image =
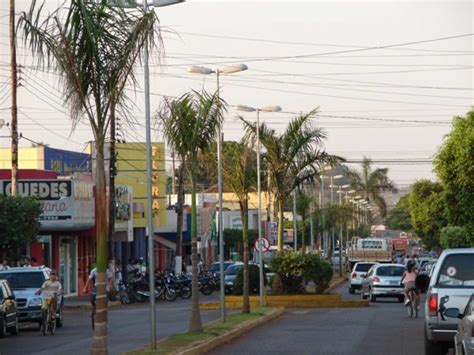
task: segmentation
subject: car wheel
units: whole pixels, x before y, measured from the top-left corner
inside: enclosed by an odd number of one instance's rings
[[[19,331],[19,322],[17,316],[15,320],[15,325],[12,327],[8,329],[11,335],[18,335]]]
[[[60,328],[63,326],[63,311],[62,306],[59,310],[56,320],[56,325],[59,329]]]
[[[424,337],[424,345],[425,355],[444,355],[444,350],[442,344],[433,342],[428,339],[426,331],[426,326],[425,324]]]
[[[367,296],[365,294],[363,289],[361,289],[361,298],[364,300],[368,299],[367,298]]]
[[[6,323],[4,318],[1,318],[0,321],[0,338],[3,338],[6,334],[7,330],[6,327]]]
[[[355,290],[352,286],[350,287],[349,288],[349,294],[355,294]]]
[[[372,289],[370,289],[369,292],[369,298],[371,302],[376,302],[376,296],[372,294]]]

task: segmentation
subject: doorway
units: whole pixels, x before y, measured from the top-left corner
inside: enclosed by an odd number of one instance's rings
[[[77,241],[75,237],[62,237],[60,244],[60,280],[63,286],[65,296],[66,295],[73,295],[77,294]]]

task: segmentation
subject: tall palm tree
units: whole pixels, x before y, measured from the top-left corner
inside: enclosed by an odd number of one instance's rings
[[[125,11],[121,8],[109,6],[107,1],[89,1],[71,0],[69,5],[61,7],[43,17],[43,6],[36,8],[36,1],[32,2],[29,12],[21,14],[19,26],[23,31],[24,41],[37,57],[40,66],[51,68],[58,74],[59,82],[62,86],[64,103],[70,108],[73,127],[82,119],[89,120],[95,140],[96,158],[95,182],[97,205],[97,306],[92,353],[99,354],[107,354],[107,316],[106,293],[107,243],[107,210],[105,186],[104,145],[109,127],[110,119],[117,109],[128,110],[127,97],[124,89],[127,84],[136,85],[134,66],[146,45],[150,51],[155,47],[154,37],[159,34],[158,19],[153,12],[145,13],[139,9]]]
[[[296,187],[304,182],[313,178],[319,174],[321,166],[327,164],[334,165],[340,158],[326,153],[322,148],[322,142],[326,137],[325,133],[320,129],[311,126],[310,121],[317,113],[316,109],[308,113],[295,117],[289,124],[286,130],[280,135],[273,129],[262,123],[259,128],[260,143],[266,148],[266,161],[269,171],[272,189],[276,199],[278,212],[278,251],[283,250],[283,205],[284,201]],[[257,128],[256,124],[248,121],[241,117],[246,133],[255,139]]]
[[[395,185],[389,178],[387,174],[388,172],[388,168],[382,168],[372,169],[372,162],[369,158],[365,157],[363,159],[361,172],[345,167],[345,174],[350,181],[351,187],[357,191],[370,203],[374,203],[377,207],[381,217],[386,218],[387,208],[386,203],[381,193],[385,191],[396,191]]]
[[[242,223],[243,253],[243,302],[242,313],[250,313],[249,292],[249,259],[248,236],[248,207],[249,193],[256,190],[257,171],[256,166],[256,153],[244,138],[240,143],[234,142],[226,142],[224,145],[224,156],[222,168],[224,180],[227,186],[235,193],[238,198]]]
[[[191,242],[192,260],[192,310],[189,331],[202,331],[202,325],[199,308],[198,281],[197,254],[197,208],[196,203],[197,181],[199,169],[199,155],[209,149],[216,140],[218,129],[222,123],[226,104],[219,98],[218,93],[210,94],[206,92],[201,93],[194,91],[191,93],[185,94],[173,101],[166,100],[158,115],[165,135],[169,144],[176,153],[180,155],[182,162],[186,163],[186,168],[191,180],[192,210]]]

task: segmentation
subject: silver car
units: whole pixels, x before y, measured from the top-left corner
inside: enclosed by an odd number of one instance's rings
[[[375,302],[378,297],[392,297],[396,298],[402,303],[404,298],[403,291],[403,287],[401,284],[401,279],[406,268],[398,264],[378,264],[371,267],[367,273],[366,277],[362,280],[361,297],[366,300],[369,296],[370,302]]]
[[[460,313],[460,310],[456,308],[449,308],[445,311],[445,315],[448,317],[461,319],[454,339],[455,351],[456,355],[474,355],[474,293],[465,308],[463,313]]]
[[[457,318],[447,316],[445,312],[450,308],[456,308],[462,311],[465,307],[474,291],[474,248],[461,248],[457,249],[449,249],[444,251],[439,258],[432,272],[427,293],[425,308],[425,330],[424,334],[425,350],[425,355],[433,355],[444,354],[453,344],[460,320]]]
[[[362,285],[362,283],[366,274],[373,265],[377,264],[378,263],[370,262],[357,262],[359,263],[355,263],[351,273],[350,280],[349,292],[350,294],[354,294],[356,290],[360,290]]]

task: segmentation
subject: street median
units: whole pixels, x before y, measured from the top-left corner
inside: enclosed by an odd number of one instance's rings
[[[269,307],[296,308],[338,308],[361,307],[369,307],[369,301],[360,299],[342,299],[341,294],[332,293],[327,294],[315,294],[293,295],[265,295],[265,305]],[[237,309],[242,308],[242,296],[225,296],[225,306],[229,309]],[[210,302],[208,303],[200,303],[200,310],[216,310],[220,308],[220,303]],[[259,306],[259,296],[250,296],[250,306],[255,307]]]
[[[263,307],[253,309],[251,314],[238,313],[230,314],[226,317],[226,323],[219,320],[208,323],[203,328],[203,332],[187,332],[174,335],[157,343],[157,350],[152,350],[148,347],[133,350],[125,353],[127,355],[135,355],[194,354],[202,354],[210,351],[249,332],[254,329],[280,316],[285,311],[281,308],[273,308]]]

